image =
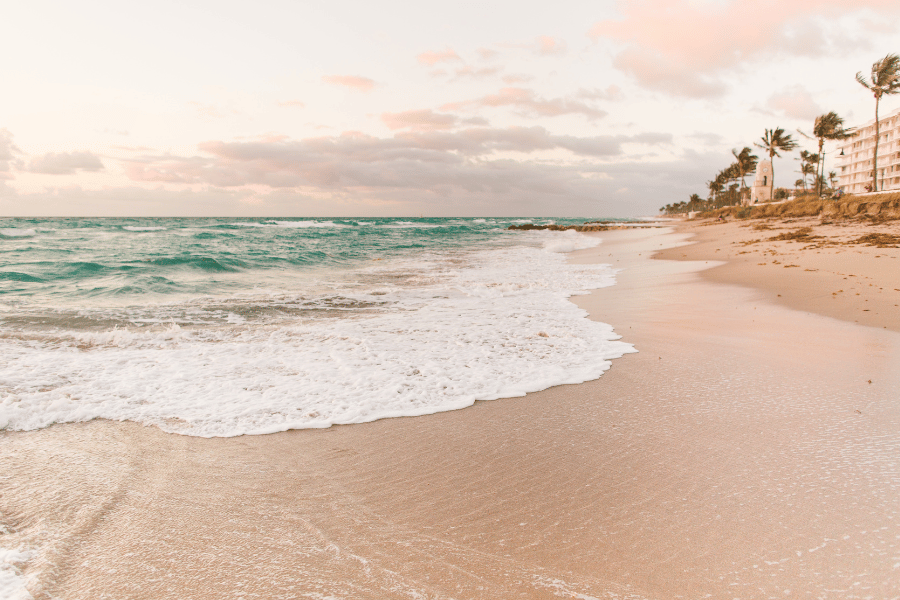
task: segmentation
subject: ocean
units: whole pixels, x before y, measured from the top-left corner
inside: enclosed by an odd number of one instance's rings
[[[600,238],[569,231],[507,231],[511,223],[582,223],[585,219],[431,219],[52,218],[0,220],[0,429],[27,430],[98,418],[133,421],[175,433],[205,437],[245,435],[364,422],[389,417],[422,415],[600,377],[614,359],[634,350],[606,324],[592,320],[568,298],[615,283],[615,271],[608,265],[569,265],[565,253],[602,243]]]

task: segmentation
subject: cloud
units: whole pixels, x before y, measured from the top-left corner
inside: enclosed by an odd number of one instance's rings
[[[97,172],[104,169],[102,162],[95,154],[85,151],[76,152],[48,153],[32,159],[29,164],[27,170],[35,173],[59,175],[69,175],[81,171]]]
[[[433,66],[438,63],[452,61],[462,61],[461,57],[454,51],[450,49],[439,51],[427,51],[420,54],[417,57],[418,62],[427,66]]]
[[[697,140],[707,146],[719,146],[725,143],[724,137],[720,133],[704,132],[696,132],[688,135],[686,137]]]
[[[323,76],[322,80],[328,84],[344,86],[358,91],[367,92],[371,91],[375,86],[374,80],[365,77],[357,76]]]
[[[524,74],[511,74],[502,77],[502,81],[510,85],[520,83],[524,83],[533,80],[535,76]]]
[[[539,54],[546,55],[564,55],[567,49],[566,43],[549,36],[539,36],[536,41],[537,51]]]
[[[21,162],[15,155],[21,154],[21,150],[13,143],[13,136],[6,128],[0,128],[0,180],[12,180],[14,177],[11,173],[13,166],[20,166]]]
[[[381,119],[389,129],[394,130],[406,129],[414,131],[428,131],[452,129],[464,124],[469,125],[487,125],[487,121],[477,117],[465,119],[461,119],[456,115],[444,113],[437,113],[431,110],[415,110],[393,113],[386,112],[381,114]]]
[[[615,85],[610,85],[605,90],[595,89],[580,89],[577,93],[577,97],[592,100],[599,100],[620,101],[624,97],[621,89]]]
[[[304,102],[297,100],[287,100],[285,101],[281,101],[277,102],[277,106],[284,107],[303,108],[306,106]]]
[[[874,9],[886,16],[898,16],[900,7],[894,0],[861,0],[851,3],[840,0],[758,0],[754,2],[679,0],[619,0],[618,6],[622,19],[597,22],[587,34],[596,41],[602,39],[611,40],[624,46],[614,58],[613,65],[629,74],[643,87],[685,97],[706,98],[722,95],[727,89],[722,77],[740,68],[749,61],[757,61],[781,55],[819,57],[844,50],[848,36],[845,24],[837,19],[849,15],[863,17],[865,9]]]
[[[503,70],[499,67],[474,67],[469,65],[454,70],[454,79],[460,79],[468,77],[475,79],[479,79],[496,75]]]
[[[293,193],[287,198],[272,201],[258,208],[250,203],[256,195],[252,190],[228,190],[212,187],[200,190],[167,190],[158,186],[152,189],[136,186],[123,186],[91,190],[76,186],[49,187],[40,192],[21,193],[10,187],[4,188],[0,181],[0,206],[5,214],[21,216],[57,216],[61,215],[84,216],[207,216],[211,215],[232,216],[243,216],[250,215],[267,216],[277,212],[286,215],[293,211],[311,208],[320,203],[310,201],[305,196]]]
[[[476,215],[546,214],[551,206],[553,214],[592,216],[653,214],[659,205],[685,199],[703,178],[720,166],[721,156],[691,154],[665,161],[629,158],[623,149],[631,144],[652,145],[671,143],[670,135],[650,132],[633,135],[604,135],[583,138],[554,134],[540,127],[489,128],[476,126],[458,131],[407,131],[381,138],[354,132],[329,137],[292,139],[274,134],[230,142],[213,141],[200,144],[197,156],[145,155],[121,160],[128,175],[137,185],[91,190],[77,186],[51,187],[37,193],[20,193],[0,180],[0,209],[8,215],[100,215],[199,216],[206,214],[260,216],[304,214],[314,216],[411,215]],[[548,160],[546,151],[558,153]]]
[[[813,99],[810,93],[800,85],[789,87],[783,91],[772,95],[767,102],[767,107],[788,117],[806,120],[814,120],[816,116],[823,114],[823,110]]]
[[[508,87],[501,89],[498,93],[467,101],[446,104],[440,108],[447,110],[470,110],[485,107],[496,107],[511,106],[518,110],[520,114],[527,116],[550,117],[571,114],[580,114],[592,120],[602,118],[608,114],[604,111],[590,106],[579,100],[567,98],[544,99],[537,97],[533,91],[522,88]]]
[[[579,157],[608,159],[622,156],[624,144],[656,145],[671,142],[669,134],[645,133],[632,136],[610,135],[583,138],[552,134],[542,127],[513,127],[504,129],[490,128],[469,128],[457,132],[437,131],[407,131],[388,138],[380,138],[356,132],[345,133],[340,136],[277,141],[206,142],[199,145],[201,155],[191,157],[145,156],[125,161],[127,174],[133,181],[210,185],[223,188],[249,186],[325,190],[333,192],[391,190],[395,193],[415,191],[420,194],[449,193],[453,190],[508,192],[512,190],[542,190],[546,193],[563,194],[568,187],[558,178],[561,168],[526,159],[515,160],[497,155],[512,153],[531,154],[544,151],[565,150]]]
[[[490,60],[494,58],[499,55],[499,52],[495,50],[486,48],[478,48],[476,51],[482,60]]]

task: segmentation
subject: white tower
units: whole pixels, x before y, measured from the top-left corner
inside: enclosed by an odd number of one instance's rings
[[[772,201],[771,189],[772,179],[772,165],[770,160],[763,160],[758,163],[755,180],[750,192],[749,205],[768,202]]]

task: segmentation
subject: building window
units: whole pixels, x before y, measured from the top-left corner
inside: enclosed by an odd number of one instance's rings
[[[764,175],[763,178],[763,186],[764,186],[768,185],[767,180],[767,176]]]

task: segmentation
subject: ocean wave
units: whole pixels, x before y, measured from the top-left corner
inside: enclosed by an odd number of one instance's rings
[[[365,422],[388,417],[421,415],[467,407],[476,401],[515,396],[561,384],[578,383],[601,376],[614,358],[633,351],[608,325],[586,319],[586,313],[568,300],[571,295],[614,284],[614,271],[605,265],[571,265],[552,248],[554,240],[574,245],[592,243],[558,232],[538,232],[517,238],[545,245],[490,248],[458,255],[418,254],[372,264],[349,278],[341,293],[322,296],[323,303],[348,308],[346,317],[323,319],[285,316],[279,321],[250,323],[242,312],[201,298],[193,301],[197,310],[219,310],[230,317],[215,327],[162,326],[113,328],[102,331],[73,331],[2,340],[4,360],[0,373],[5,386],[0,395],[0,428],[25,431],[57,423],[103,418],[152,424],[170,432],[207,437],[270,433],[283,430]]]
[[[399,221],[395,221],[391,223],[380,226],[385,229],[429,229],[446,227],[445,225],[429,223],[422,223]]]
[[[31,237],[37,235],[37,231],[34,229],[4,228],[0,230],[0,238],[14,238]]]
[[[166,257],[147,260],[144,262],[159,266],[184,266],[196,268],[204,271],[215,272],[234,272],[247,266],[243,261],[232,259],[228,260],[221,257],[217,259],[208,256],[196,255],[189,255],[187,256]]]
[[[551,252],[560,253],[566,253],[578,250],[595,247],[601,243],[601,239],[596,236],[588,236],[580,234],[571,229],[551,236],[543,242],[543,248]]]
[[[298,221],[277,221],[255,222],[234,222],[230,225],[244,227],[269,228],[283,228],[294,229],[317,228],[347,227],[351,226],[330,221],[300,220]]]
[[[23,273],[12,271],[0,271],[0,280],[26,282],[43,282],[43,279]]]
[[[127,231],[138,232],[143,232],[164,231],[168,229],[165,227],[143,226],[123,226],[122,229]]]
[[[341,227],[346,227],[349,225],[335,223],[332,221],[314,221],[311,220],[307,221],[275,221],[275,223],[278,227],[289,228],[318,228]]]

